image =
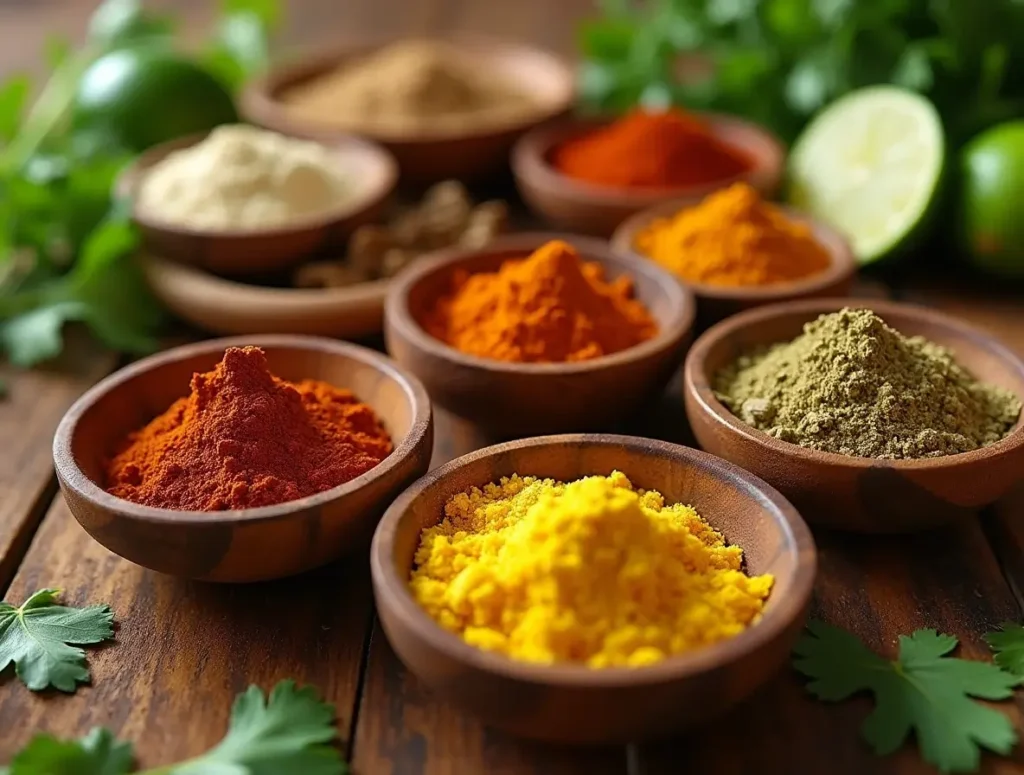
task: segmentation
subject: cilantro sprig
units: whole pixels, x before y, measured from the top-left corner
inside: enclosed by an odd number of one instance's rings
[[[348,770],[339,752],[332,744],[336,737],[333,706],[320,700],[312,687],[297,688],[293,681],[283,681],[274,686],[268,700],[257,686],[251,686],[235,699],[227,733],[221,742],[211,750],[191,760],[144,770],[140,775],[283,775],[291,773],[307,775],[342,775]],[[15,757],[7,769],[0,768],[0,775],[53,775],[58,772],[79,775],[125,775],[133,771],[133,750],[131,744],[117,741],[107,729],[96,728],[79,740],[63,741],[48,735],[38,735]]]
[[[898,749],[913,731],[923,758],[942,772],[972,772],[978,768],[981,748],[1007,755],[1017,742],[1017,734],[1008,716],[971,699],[1001,700],[1009,698],[1022,679],[991,664],[947,656],[957,647],[957,638],[926,629],[899,638],[898,658],[892,662],[878,656],[850,633],[819,621],[811,622],[794,649],[794,668],[811,679],[806,689],[822,701],[837,702],[863,691],[873,693],[876,705],[861,727],[861,735],[878,755],[887,755]]]
[[[13,663],[17,675],[31,691],[40,691],[51,686],[65,692],[74,692],[78,684],[90,681],[84,650],[71,644],[96,644],[113,637],[113,614],[108,605],[95,605],[80,609],[57,605],[59,590],[42,589],[31,595],[20,607],[0,601],[0,673]]]

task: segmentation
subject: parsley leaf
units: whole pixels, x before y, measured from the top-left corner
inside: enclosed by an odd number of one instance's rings
[[[113,613],[107,605],[97,605],[78,609],[57,605],[58,589],[42,589],[30,596],[20,608],[5,602],[0,603],[0,672],[13,663],[17,674],[30,690],[39,691],[51,686],[65,692],[75,692],[78,683],[90,681],[83,650],[67,644],[94,644],[112,638]]]
[[[875,696],[875,708],[862,725],[861,735],[878,755],[895,752],[913,730],[924,760],[944,772],[970,772],[979,766],[980,746],[1001,754],[1010,753],[1018,738],[1008,716],[974,701],[970,697],[992,700],[1007,699],[1021,680],[994,665],[945,656],[957,646],[957,638],[926,629],[899,638],[899,657],[892,663],[873,653],[851,633],[815,620],[795,646],[794,668],[812,679],[807,690],[824,701],[841,701],[861,691],[870,691]]]
[[[236,697],[225,739],[207,753],[183,763],[156,767],[138,775],[283,775],[288,772],[309,775],[342,775],[348,770],[337,749],[330,744],[336,737],[333,706],[319,700],[313,688],[297,688],[293,681],[282,681],[273,688],[268,701],[255,685]],[[131,744],[116,742],[110,732],[104,729],[95,729],[79,741],[61,741],[47,735],[36,736],[14,759],[8,772],[0,769],[0,775],[125,775],[131,771],[133,755]]]
[[[1012,623],[1006,623],[1000,626],[1000,630],[986,635],[985,640],[992,650],[994,655],[994,662],[1004,670],[1014,675],[1024,678],[1024,626]]]

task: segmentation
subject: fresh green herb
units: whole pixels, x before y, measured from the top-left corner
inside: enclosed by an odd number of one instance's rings
[[[5,602],[0,603],[0,672],[13,663],[18,676],[30,690],[39,691],[51,686],[65,692],[74,692],[78,684],[90,681],[84,650],[67,644],[96,644],[113,637],[113,614],[107,605],[98,605],[78,609],[57,605],[58,589],[42,589],[33,594],[19,608]]]
[[[1024,626],[1012,623],[1001,624],[1000,630],[987,634],[985,640],[992,650],[994,655],[994,662],[1002,669],[1014,675],[1024,678]]]
[[[48,40],[45,54],[54,71],[29,108],[30,81],[21,74],[0,82],[0,350],[13,362],[26,367],[61,353],[65,322],[83,322],[107,347],[143,353],[156,347],[155,333],[163,318],[133,258],[139,240],[125,206],[115,199],[115,179],[133,157],[123,149],[116,133],[101,122],[86,126],[72,120],[71,110],[82,75],[97,58],[122,46],[143,50],[167,47],[176,27],[173,19],[145,10],[139,0],[106,0],[91,17],[87,45],[73,51],[64,39]],[[234,87],[267,65],[268,35],[280,19],[280,0],[224,0],[218,29],[201,58],[212,73]]]
[[[580,84],[584,99],[595,109],[621,111],[636,104],[668,102],[738,113],[769,125],[785,137],[792,139],[812,113],[839,95],[867,84],[893,83],[926,93],[935,103],[956,140],[992,123],[1021,113],[1024,103],[1024,5],[1016,0],[877,0],[866,2],[843,0],[653,0],[647,3],[604,2],[604,18],[585,23],[579,34],[585,61]]]
[[[1003,755],[1010,753],[1018,738],[1009,717],[970,698],[997,700],[1009,698],[1021,680],[994,665],[946,656],[957,646],[957,638],[926,629],[899,638],[899,655],[895,661],[888,661],[874,653],[849,632],[817,621],[811,622],[794,649],[794,667],[809,678],[808,691],[821,700],[832,702],[844,700],[861,691],[872,692],[876,705],[861,728],[861,735],[878,755],[890,754],[900,747],[912,730],[915,734],[923,759],[943,772],[972,772],[978,769],[981,747]]]
[[[293,681],[282,681],[274,687],[267,702],[258,687],[252,686],[235,699],[226,736],[217,746],[201,756],[185,762],[146,770],[139,775],[277,775],[284,773],[301,773],[305,775],[342,775],[347,769],[337,749],[330,744],[336,737],[333,706],[319,700],[313,688],[297,689]],[[95,729],[79,741],[60,741],[48,735],[37,736],[15,757],[8,770],[0,769],[0,775],[53,775],[58,772],[73,775],[123,775],[132,771],[133,757],[131,744],[116,742],[110,732],[104,729]]]

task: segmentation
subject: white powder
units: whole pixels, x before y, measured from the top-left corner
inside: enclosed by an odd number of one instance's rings
[[[263,229],[284,226],[320,214],[337,205],[349,195],[349,188],[337,169],[335,160],[326,148],[316,143],[295,139],[247,125],[219,126],[197,145],[172,153],[151,168],[142,181],[139,192],[139,207],[169,224],[203,230],[240,229]]]

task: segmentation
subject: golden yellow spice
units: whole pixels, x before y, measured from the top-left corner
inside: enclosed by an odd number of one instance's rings
[[[591,667],[642,666],[735,636],[759,619],[774,579],[769,575],[749,577],[742,570],[742,549],[730,545],[688,505],[666,505],[658,492],[637,490],[621,472],[592,477],[567,484],[517,475],[452,497],[446,505],[442,523],[423,532],[410,585],[414,598],[440,624],[474,646],[530,663],[581,663]]]
[[[710,196],[697,206],[684,209],[670,217],[656,219],[636,235],[633,245],[637,250],[686,280],[696,283],[723,286],[761,286],[799,280],[821,272],[828,267],[830,260],[827,250],[818,242],[809,226],[793,220],[777,207],[762,200],[756,190],[744,183],[738,183]]]

